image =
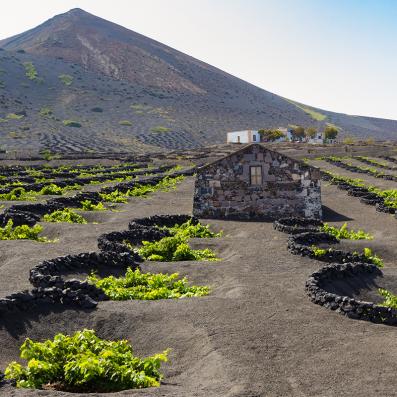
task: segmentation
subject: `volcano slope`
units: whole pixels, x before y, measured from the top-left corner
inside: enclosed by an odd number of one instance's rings
[[[54,152],[120,150],[139,152],[202,147],[210,143],[224,143],[226,131],[286,127],[290,124],[323,129],[328,124],[336,125],[343,135],[354,135],[361,138],[371,136],[377,139],[397,139],[397,121],[336,113],[296,103],[248,83],[217,68],[140,34],[79,9],[74,9],[55,17],[28,31],[0,41],[0,145],[9,150],[20,150],[28,147],[34,151],[46,149]]]
[[[18,359],[20,345],[27,336],[37,341],[51,338],[59,332],[70,333],[85,328],[95,329],[100,337],[111,339],[126,338],[131,341],[137,354],[142,357],[171,347],[170,362],[164,365],[164,381],[159,388],[126,391],[107,395],[181,396],[333,396],[394,395],[396,387],[394,364],[397,358],[394,327],[353,320],[311,303],[303,288],[309,275],[324,265],[314,260],[291,255],[286,249],[287,235],[274,230],[272,223],[211,220],[214,230],[224,229],[224,237],[196,243],[197,247],[212,247],[223,261],[217,262],[144,263],[143,270],[168,272],[178,271],[196,285],[210,285],[212,290],[209,296],[177,300],[102,302],[93,310],[82,310],[54,305],[45,305],[27,312],[21,311],[0,319],[0,369],[4,370],[9,362]],[[59,238],[59,242],[45,245],[30,241],[1,241],[0,277],[0,296],[29,288],[28,271],[42,260],[64,255],[97,250],[97,237],[104,232],[126,230],[129,220],[157,214],[191,213],[194,178],[187,178],[175,191],[156,193],[145,199],[134,198],[120,207],[121,212],[92,213],[92,217],[101,223],[94,225],[45,224],[45,235]],[[374,235],[374,240],[364,243],[385,259],[385,276],[395,277],[397,270],[395,259],[397,252],[396,240],[397,220],[390,215],[377,212],[333,186],[323,182],[323,201],[326,221],[339,226],[348,221],[350,227],[361,228]],[[0,389],[0,395],[6,397],[37,396],[64,396],[64,392],[15,389],[8,384]],[[333,166],[323,163],[324,168]]]

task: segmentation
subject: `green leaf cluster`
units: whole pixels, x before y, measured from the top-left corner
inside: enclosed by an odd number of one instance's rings
[[[156,273],[158,274],[148,273],[141,273],[139,269],[133,270],[128,267],[125,277],[116,278],[112,276],[100,279],[93,275],[89,276],[88,280],[97,287],[101,289],[112,300],[132,300],[130,299],[145,300],[172,299],[207,295],[209,292],[209,287],[203,286],[189,286],[187,278],[178,279],[179,273],[168,274]]]
[[[73,76],[66,74],[62,74],[58,76],[59,79],[64,85],[69,86],[73,83]]]
[[[167,176],[154,185],[145,185],[137,184],[132,188],[128,190],[124,193],[117,190],[110,193],[99,193],[104,202],[125,203],[128,201],[128,197],[136,197],[145,196],[150,193],[158,191],[164,191],[166,192],[176,188],[177,184],[184,180],[185,176],[170,177],[172,176]]]
[[[55,211],[49,214],[44,215],[43,219],[47,222],[54,222],[58,223],[62,222],[71,223],[83,224],[87,224],[87,222],[85,218],[79,214],[68,208],[63,208],[65,209]]]
[[[324,232],[329,234],[339,239],[360,240],[364,239],[367,240],[372,240],[373,236],[367,233],[360,229],[356,231],[352,229],[349,230],[347,227],[347,223],[345,223],[339,228],[330,225],[326,223],[319,229]]]
[[[83,210],[88,211],[102,211],[106,210],[106,209],[102,202],[100,202],[97,204],[91,203],[93,202],[89,200],[85,200],[81,202],[82,208]]]
[[[16,187],[9,192],[0,194],[0,198],[1,200],[10,201],[30,201],[35,200],[35,196],[36,192],[28,191],[24,190],[26,189],[22,187]]]
[[[47,238],[39,236],[43,229],[41,225],[36,225],[32,227],[25,225],[18,226],[14,227],[12,219],[9,219],[5,227],[0,227],[0,240],[15,240],[24,239],[33,240],[41,242],[46,242],[50,241]]]
[[[363,250],[363,254],[367,260],[380,268],[381,268],[384,266],[384,262],[383,261],[377,254],[373,253],[371,249],[367,247],[366,246]]]
[[[165,227],[159,228],[163,230],[167,230],[173,235],[179,235],[185,238],[214,238],[221,237],[223,234],[222,230],[218,233],[210,231],[210,225],[204,225],[200,223],[194,224],[193,225],[192,220],[188,220],[188,221],[184,223],[179,225],[177,224],[172,227]]]
[[[384,299],[384,300],[381,304],[380,302],[380,306],[389,307],[395,309],[397,309],[397,295],[395,295],[389,291],[388,290],[379,288],[378,291],[378,292]]]
[[[313,245],[312,244],[311,249],[315,257],[323,257],[326,253],[331,251],[333,249],[323,249]]]
[[[201,260],[215,261],[218,260],[214,252],[210,249],[198,250],[192,250],[187,242],[187,238],[185,238],[180,235],[174,235],[176,236],[166,237],[154,242],[143,241],[142,246],[137,251],[142,258],[152,261],[178,261]]]
[[[35,67],[32,62],[24,62],[23,65],[25,69],[25,73],[26,77],[28,77],[29,80],[38,80],[38,73]]]
[[[20,348],[20,356],[27,361],[27,365],[23,366],[16,362],[11,362],[5,372],[6,379],[15,379],[17,387],[39,389],[47,387],[77,392],[108,392],[119,391],[127,389],[159,386],[162,375],[160,371],[161,363],[167,361],[168,350],[146,358],[140,358],[134,355],[131,344],[127,340],[111,341],[102,339],[97,336],[93,330],[84,329],[70,336],[60,333],[55,336],[53,340],[47,340],[43,342],[36,342],[27,338]]]

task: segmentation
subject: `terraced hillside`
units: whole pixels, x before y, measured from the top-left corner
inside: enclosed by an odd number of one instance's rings
[[[74,9],[64,14],[56,16],[36,28],[16,36],[0,41],[0,140],[0,144],[7,149],[29,148],[33,150],[48,149],[52,151],[121,150],[144,152],[160,150],[192,148],[225,142],[225,131],[252,128],[275,127],[297,124],[308,126],[322,126],[328,123],[338,125],[342,134],[351,134],[361,137],[373,136],[378,139],[395,139],[397,135],[397,121],[345,115],[314,108],[290,101],[247,83],[216,68],[141,35],[78,9]]]

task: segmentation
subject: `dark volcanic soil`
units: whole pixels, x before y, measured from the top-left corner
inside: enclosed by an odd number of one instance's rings
[[[43,308],[40,312],[19,313],[0,322],[0,368],[4,370],[8,362],[18,358],[18,347],[26,337],[42,340],[60,332],[70,333],[85,327],[95,329],[102,338],[128,338],[141,356],[171,348],[170,362],[164,366],[165,380],[160,388],[114,393],[109,395],[237,397],[272,396],[396,396],[395,364],[397,359],[396,328],[350,319],[311,303],[305,294],[304,284],[309,274],[318,269],[322,263],[289,254],[286,248],[287,235],[274,231],[271,223],[249,222],[211,221],[215,228],[225,230],[224,237],[200,243],[214,248],[223,260],[219,262],[190,262],[146,265],[145,270],[179,271],[194,283],[211,285],[213,292],[207,297],[176,300],[112,302],[101,302],[95,311],[84,311]],[[123,212],[108,212],[99,215],[107,222],[97,225],[52,225],[46,227],[50,236],[58,235],[60,240],[57,244],[42,244],[31,242],[0,242],[0,296],[29,287],[28,270],[44,258],[96,249],[96,239],[102,232],[125,229],[132,218],[164,213],[187,213],[191,211],[193,180],[189,178],[174,192],[156,194],[149,199],[135,199],[122,206]],[[368,245],[385,258],[386,270],[395,271],[397,221],[389,215],[379,213],[334,187],[323,183],[323,203],[327,207],[326,220],[340,225],[347,220],[352,227],[360,227],[376,236]],[[0,390],[0,395],[6,397],[61,396],[67,393],[48,391],[17,390],[7,387]]]

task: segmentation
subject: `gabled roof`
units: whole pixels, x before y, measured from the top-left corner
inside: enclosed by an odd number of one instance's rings
[[[222,161],[236,154],[238,154],[242,152],[248,151],[254,147],[254,146],[258,146],[262,149],[269,152],[274,153],[278,155],[295,163],[297,163],[307,168],[311,168],[314,169],[319,170],[319,168],[308,164],[300,160],[295,159],[279,152],[274,150],[269,149],[269,148],[262,144],[258,143],[251,143],[227,155],[206,164],[200,167],[198,167],[197,172]]]

